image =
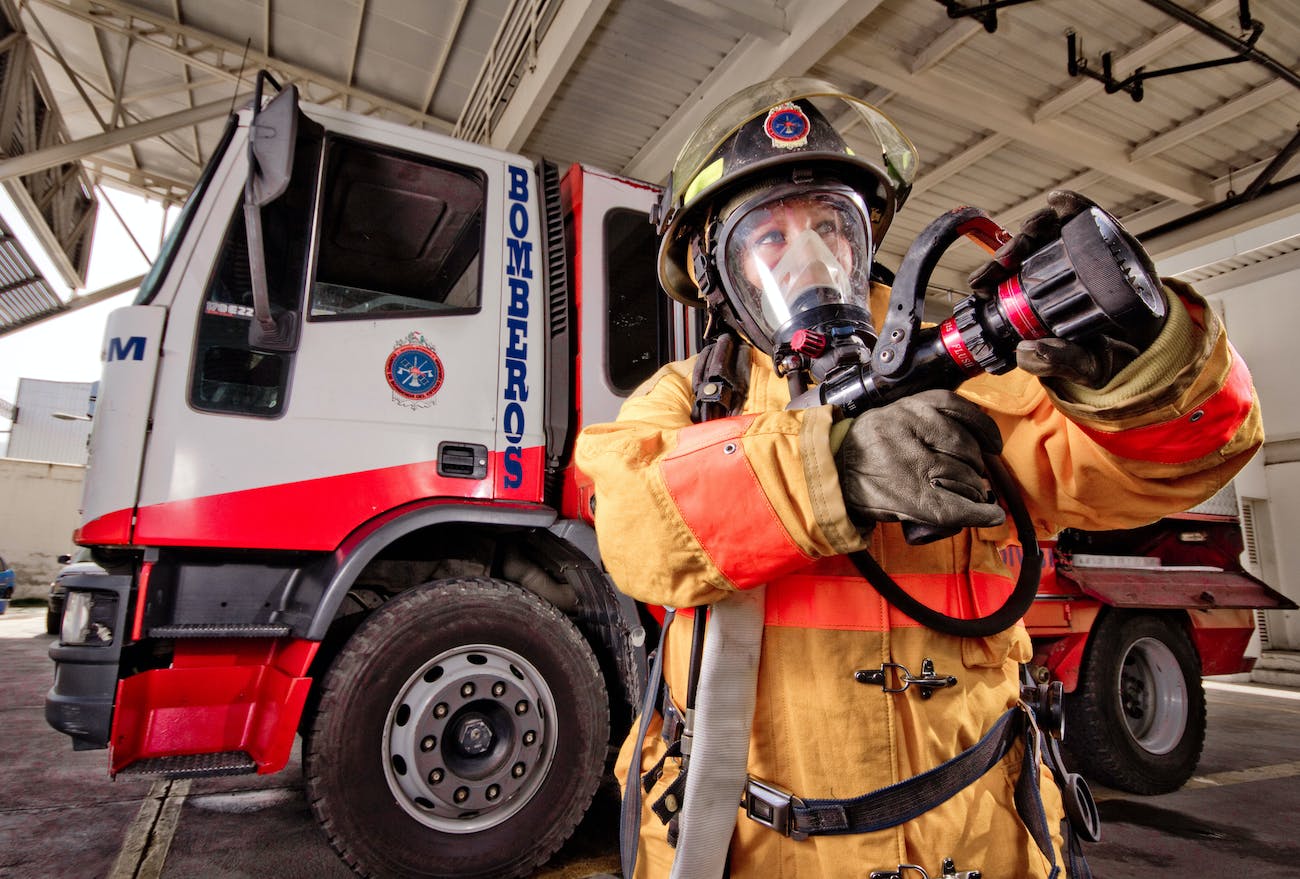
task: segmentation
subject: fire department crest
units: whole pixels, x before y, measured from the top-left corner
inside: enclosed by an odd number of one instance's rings
[[[404,338],[397,341],[385,364],[385,377],[394,394],[393,401],[412,410],[432,405],[434,396],[442,386],[445,375],[443,365],[435,350],[420,333],[413,331]]]
[[[791,149],[806,146],[810,126],[809,119],[801,108],[791,102],[771,108],[766,118],[764,128],[774,147]]]

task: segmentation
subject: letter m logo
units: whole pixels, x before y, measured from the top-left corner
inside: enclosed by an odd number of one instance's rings
[[[118,360],[133,360],[138,361],[143,360],[147,338],[140,336],[133,336],[124,340],[120,337],[113,337],[108,341],[107,362]]]

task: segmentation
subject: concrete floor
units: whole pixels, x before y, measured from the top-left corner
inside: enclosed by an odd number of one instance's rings
[[[275,877],[279,879],[344,879],[352,875],[327,845],[303,797],[300,766],[296,756],[282,774],[175,782],[107,778],[105,751],[77,752],[43,721],[43,698],[52,678],[43,608],[12,608],[0,618],[0,775],[5,781],[0,803],[0,877],[7,879],[192,879],[196,877]],[[1300,689],[1209,683],[1209,737],[1198,775],[1183,791],[1149,798],[1098,789],[1104,840],[1085,849],[1096,879],[1154,879],[1167,876],[1248,876],[1254,879],[1294,879],[1300,875],[1300,845],[1293,828],[1300,808]],[[608,785],[577,835],[537,879],[576,879],[619,870],[616,851],[617,795]]]

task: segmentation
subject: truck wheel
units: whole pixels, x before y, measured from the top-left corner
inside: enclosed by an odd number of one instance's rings
[[[1077,690],[1066,697],[1066,744],[1083,774],[1116,789],[1141,794],[1160,794],[1177,790],[1191,777],[1199,761],[1206,733],[1206,707],[1197,653],[1187,633],[1176,621],[1156,615],[1110,615],[1094,629]]]
[[[435,581],[406,591],[377,610],[357,630],[326,675],[305,758],[307,791],[313,810],[342,859],[362,876],[441,877],[518,877],[529,875],[565,842],[588,809],[603,772],[609,733],[608,699],[597,660],[575,626],[553,606],[517,585],[484,577]]]

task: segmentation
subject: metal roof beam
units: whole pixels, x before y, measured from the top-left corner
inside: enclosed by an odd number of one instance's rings
[[[520,150],[610,4],[610,0],[566,0],[560,7],[536,50],[535,64],[523,76],[515,88],[499,118],[492,124],[489,144],[499,149],[514,151]]]
[[[622,170],[630,176],[649,181],[664,180],[671,170],[676,154],[691,132],[717,104],[744,87],[773,76],[803,74],[848,33],[880,6],[884,0],[791,0],[786,9],[790,35],[776,44],[750,36],[741,39],[737,45]]]
[[[117,129],[97,135],[31,152],[0,161],[0,181],[18,177],[68,162],[77,161],[98,152],[152,137],[203,121],[230,113],[231,101],[221,100]],[[243,102],[251,99],[251,94],[243,94],[236,101]]]
[[[1194,35],[1196,31],[1187,25],[1179,23],[1161,32],[1131,51],[1113,59],[1112,73],[1116,78],[1122,79],[1139,67],[1159,57],[1178,44]],[[1055,117],[1072,107],[1102,93],[1104,88],[1103,84],[1088,77],[1084,77],[1052,98],[1039,105],[1032,114],[1033,121],[1040,122]],[[1240,0],[1213,0],[1199,10],[1196,14],[1205,19],[1217,18],[1237,10]]]
[[[667,0],[671,4],[708,19],[724,21],[731,25],[772,43],[777,43],[790,35],[789,14],[769,1],[759,0]]]
[[[347,74],[345,80],[348,87],[352,87],[355,79],[355,70],[364,31],[367,0],[359,0],[355,25],[353,32],[352,46],[348,61]],[[343,104],[345,109],[350,109],[350,97],[344,97]]]
[[[337,91],[341,94],[399,116],[411,124],[424,124],[443,132],[451,131],[452,124],[415,108],[345,84],[302,66],[279,60],[236,43],[118,0],[31,0],[107,32],[118,33],[143,43],[163,53],[181,58],[193,66],[235,82],[242,81],[241,71],[249,78],[259,67],[273,71],[281,81],[311,84]],[[182,50],[172,44],[176,35],[181,35],[186,48]],[[200,57],[203,52],[215,55],[215,63]]]
[[[1262,106],[1292,93],[1293,87],[1282,80],[1274,80],[1262,86],[1253,89],[1211,110],[1199,114],[1167,131],[1138,144],[1129,154],[1132,161],[1138,161],[1155,155],[1251,112]]]
[[[1201,175],[1157,158],[1133,163],[1128,157],[1128,144],[1057,121],[1034,122],[1024,111],[999,99],[988,91],[934,71],[913,75],[894,60],[878,56],[867,63],[846,59],[842,63],[843,69],[860,78],[894,90],[914,102],[982,129],[989,129],[1055,155],[1074,166],[1094,169],[1152,192],[1189,204],[1199,204],[1213,197],[1209,181]]]
[[[946,29],[928,44],[913,60],[910,66],[911,73],[919,73],[932,68],[976,34],[984,32],[984,27],[972,18],[964,18]]]
[[[469,0],[459,0],[447,26],[446,40],[437,60],[432,69],[421,107],[423,111],[430,112],[437,88],[441,81],[441,77],[451,52],[452,47],[457,39]]]

